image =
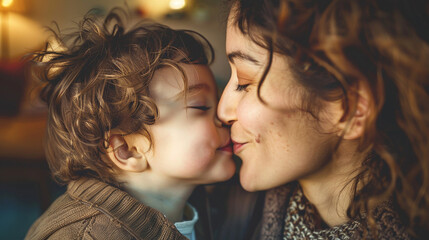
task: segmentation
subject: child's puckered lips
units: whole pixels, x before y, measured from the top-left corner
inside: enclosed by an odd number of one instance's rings
[[[230,139],[229,140],[224,146],[223,146],[219,148],[218,149],[218,150],[232,153],[233,149],[232,151],[232,143]]]

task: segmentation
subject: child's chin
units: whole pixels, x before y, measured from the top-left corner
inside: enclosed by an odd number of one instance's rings
[[[221,182],[226,181],[233,177],[233,176],[235,173],[236,168],[235,164],[231,159],[231,162],[227,163],[228,166],[222,171],[220,171],[217,175],[217,177],[215,181],[212,182]]]
[[[229,169],[224,171],[220,173],[216,173],[216,174],[210,176],[206,176],[204,179],[200,179],[199,183],[197,184],[213,184],[226,181],[230,179],[234,175],[235,171],[235,166],[233,169]]]

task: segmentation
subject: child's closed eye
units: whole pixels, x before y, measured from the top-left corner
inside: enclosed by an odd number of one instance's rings
[[[200,106],[188,106],[187,108],[200,110],[205,111],[207,111],[211,109],[213,107],[202,105],[198,105]]]

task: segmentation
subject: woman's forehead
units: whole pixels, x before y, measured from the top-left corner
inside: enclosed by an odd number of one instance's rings
[[[226,40],[226,53],[228,57],[232,54],[238,56],[236,57],[241,57],[242,60],[250,60],[255,63],[260,62],[256,65],[262,65],[262,63],[266,61],[266,59],[269,54],[268,50],[260,46],[256,43],[247,35],[243,34],[240,30],[237,25],[231,25],[227,27]]]

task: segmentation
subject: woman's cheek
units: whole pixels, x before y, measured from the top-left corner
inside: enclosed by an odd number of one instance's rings
[[[237,117],[238,121],[243,127],[247,128],[246,126],[250,127],[254,125],[264,116],[260,115],[264,113],[263,112],[261,108],[260,103],[253,101],[252,98],[248,97],[244,97],[238,105],[236,110],[237,112]]]

